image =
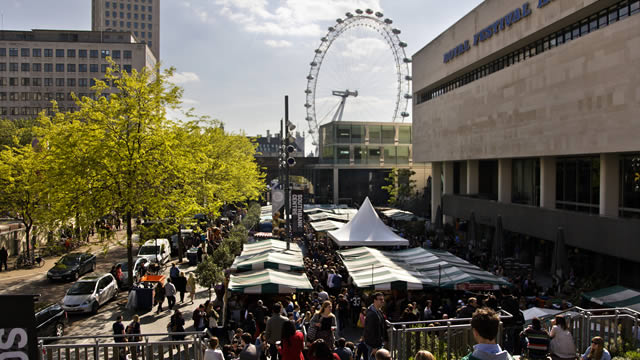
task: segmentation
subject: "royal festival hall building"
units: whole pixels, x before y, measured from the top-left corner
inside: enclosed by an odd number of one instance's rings
[[[601,274],[628,286],[640,287],[640,1],[586,0],[486,0],[413,55],[413,139],[413,161],[431,163],[433,172],[432,217],[440,205],[446,222],[467,221],[473,213],[479,225],[488,228],[482,236],[488,236],[499,215],[507,234],[503,253],[547,270],[560,227],[568,250],[568,260],[576,274]]]

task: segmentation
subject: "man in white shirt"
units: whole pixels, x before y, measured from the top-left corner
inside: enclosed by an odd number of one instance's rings
[[[175,294],[176,296],[176,289],[172,282],[171,278],[168,278],[165,287],[165,295],[168,301],[168,306],[170,311],[175,304],[176,302]]]

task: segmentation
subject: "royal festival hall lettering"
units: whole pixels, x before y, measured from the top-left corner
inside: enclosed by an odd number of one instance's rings
[[[480,43],[487,40],[500,31],[510,27],[524,18],[530,15],[532,11],[527,1],[522,6],[517,8],[477,33],[473,37],[473,45],[476,46]],[[465,40],[465,41],[444,54],[443,62],[446,63],[466,52],[470,49],[469,40]],[[550,0],[539,0],[538,7],[539,8],[543,7],[552,1]]]

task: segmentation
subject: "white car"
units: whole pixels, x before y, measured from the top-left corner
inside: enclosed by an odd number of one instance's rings
[[[154,239],[148,240],[140,247],[138,254],[138,258],[144,258],[153,263],[165,264],[169,261],[171,257],[170,253],[171,249],[170,244],[168,239]]]
[[[71,288],[67,292],[62,301],[62,308],[69,313],[97,313],[99,307],[118,295],[118,286],[116,280],[112,275],[107,273],[103,275],[84,277],[75,282]]]

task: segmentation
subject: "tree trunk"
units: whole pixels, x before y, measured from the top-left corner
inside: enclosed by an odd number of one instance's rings
[[[179,262],[181,263],[183,262],[184,250],[183,240],[182,238],[181,231],[182,227],[180,225],[178,228],[178,250]]]
[[[131,212],[127,210],[126,217],[127,248],[128,273],[128,286],[132,287],[133,281],[133,265],[134,267],[132,248],[132,227]]]
[[[29,257],[30,251],[29,252],[30,246],[30,238],[32,225],[24,223],[25,227],[26,242],[25,251],[27,258]]]

